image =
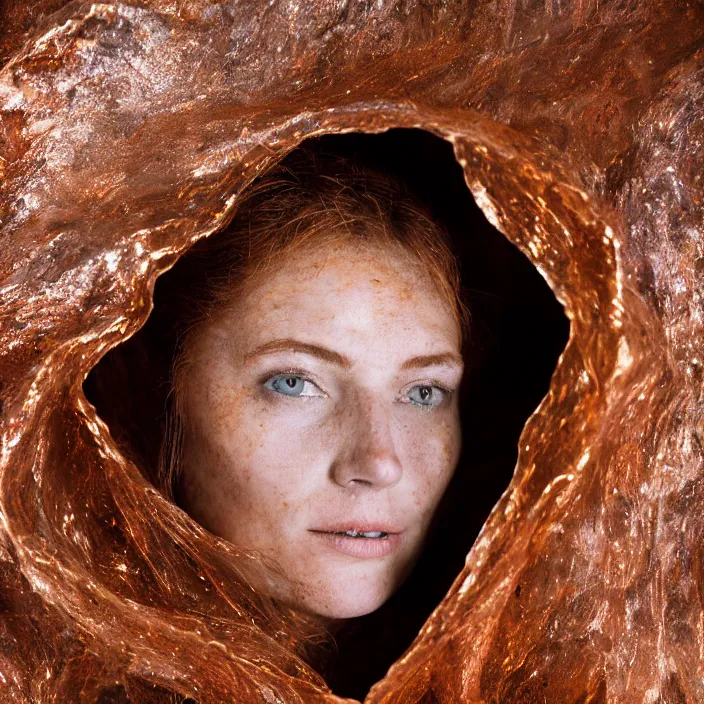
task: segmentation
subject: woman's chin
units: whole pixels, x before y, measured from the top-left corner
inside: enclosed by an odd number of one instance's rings
[[[310,603],[306,604],[307,609],[317,616],[333,621],[338,621],[351,619],[367,615],[377,610],[387,600],[385,599],[349,599],[339,600],[335,603],[324,602],[318,603]]]
[[[342,585],[335,585],[323,590],[310,590],[305,597],[300,600],[300,604],[310,613],[322,618],[334,621],[351,619],[363,616],[375,611],[383,605],[391,595],[389,588],[368,589],[362,589],[360,585],[355,585],[354,580]]]
[[[308,613],[328,620],[343,620],[357,618],[374,612],[387,602],[404,581],[415,561],[409,555],[399,555],[396,560],[341,561],[326,559],[307,559],[307,571],[303,572],[299,563],[282,565],[295,577],[292,581],[286,581],[286,594],[278,594]]]

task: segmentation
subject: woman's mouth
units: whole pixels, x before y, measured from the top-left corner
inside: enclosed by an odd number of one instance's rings
[[[378,530],[369,530],[350,529],[346,530],[309,530],[326,548],[351,556],[361,558],[376,558],[388,556],[397,550],[401,543],[401,533]]]
[[[354,538],[368,538],[375,539],[384,538],[388,536],[388,532],[376,531],[365,532],[363,531],[350,530],[348,531],[330,531],[337,535],[345,535]]]

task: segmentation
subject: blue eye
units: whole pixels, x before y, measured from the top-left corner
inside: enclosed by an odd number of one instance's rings
[[[408,393],[408,397],[414,404],[425,407],[435,407],[442,404],[444,397],[444,391],[438,387],[430,385],[419,385],[410,389]]]
[[[304,379],[301,376],[290,374],[288,375],[276,375],[266,380],[264,384],[267,388],[283,395],[294,397],[304,396],[306,397],[326,395],[312,382]]]

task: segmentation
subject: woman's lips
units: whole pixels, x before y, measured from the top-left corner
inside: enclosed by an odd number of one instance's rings
[[[340,531],[311,530],[310,532],[324,545],[334,550],[350,556],[365,558],[376,558],[388,556],[398,549],[401,543],[401,534],[397,532],[389,532],[376,528],[368,528],[362,531],[358,529],[346,529],[369,533],[380,532],[386,534],[382,537],[352,537],[344,534]]]

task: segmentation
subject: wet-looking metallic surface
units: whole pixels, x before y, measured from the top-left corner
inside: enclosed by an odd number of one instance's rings
[[[475,199],[491,222],[528,255],[565,307],[572,330],[548,394],[523,431],[515,477],[486,524],[457,579],[410,649],[368,696],[369,702],[695,702],[704,700],[703,528],[702,335],[704,104],[704,6],[695,2],[498,1],[494,2],[256,2],[26,3],[11,0],[0,7],[0,398],[2,402],[0,492],[0,702],[116,702],[123,687],[133,702],[166,702],[171,691],[202,701],[334,701],[322,679],[295,656],[285,633],[268,633],[266,606],[245,588],[234,566],[248,558],[205,533],[156,492],[123,456],[83,395],[82,381],[103,354],[138,329],[148,316],[153,282],[193,242],[225,226],[245,185],[310,135],[420,127],[450,141]]]

